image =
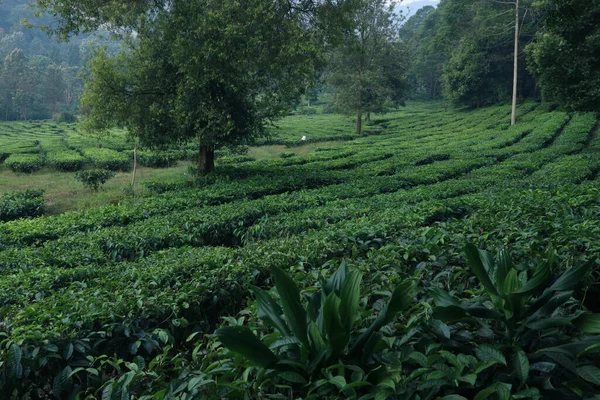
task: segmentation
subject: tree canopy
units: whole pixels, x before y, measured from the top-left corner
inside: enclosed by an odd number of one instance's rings
[[[527,50],[529,63],[528,68],[538,81],[546,97],[558,102],[569,110],[575,110],[596,111],[600,110],[600,2],[589,0],[552,0],[539,4],[539,11],[546,14],[543,25],[543,30],[538,33],[537,40],[528,46]]]
[[[381,112],[388,108],[396,106],[401,103],[405,88],[406,58],[404,44],[397,40],[399,18],[394,12],[395,3],[390,3],[383,0],[359,0],[352,13],[353,24],[345,33],[341,42],[331,53],[329,67],[329,82],[333,87],[336,96],[335,105],[337,109],[343,112],[355,113],[357,119],[356,132],[361,133],[363,112],[367,114],[367,121],[371,112]]]
[[[97,51],[91,64],[81,105],[85,113],[84,126],[89,130],[101,131],[122,124],[145,144],[153,146],[193,139],[198,140],[201,171],[213,170],[213,151],[218,146],[252,139],[265,133],[265,125],[286,113],[292,104],[314,80],[319,60],[314,29],[304,12],[291,3],[281,0],[262,2],[221,0],[179,0],[166,4],[159,2],[137,2],[133,9],[146,12],[135,16],[131,10],[120,16],[118,2],[109,2],[83,19],[78,18],[80,7],[93,7],[91,2],[71,2],[71,9],[54,8],[63,18],[57,32],[65,34],[80,26],[84,29],[94,29],[99,22],[90,16],[103,17],[115,29],[119,24],[124,31],[127,45],[116,57],[101,49]]]

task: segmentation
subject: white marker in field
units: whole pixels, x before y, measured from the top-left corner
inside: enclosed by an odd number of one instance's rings
[[[306,136],[302,136],[301,140],[304,141],[308,140],[307,139],[307,137]]]

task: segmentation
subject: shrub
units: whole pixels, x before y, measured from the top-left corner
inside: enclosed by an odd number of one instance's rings
[[[117,151],[105,148],[88,148],[83,150],[83,155],[91,161],[96,168],[114,171],[129,171],[131,168],[131,160],[128,154],[117,152]]]
[[[296,393],[318,392],[320,396],[332,396],[343,390],[348,397],[356,398],[362,394],[369,395],[373,398],[388,398],[393,390],[385,384],[396,376],[396,369],[388,367],[386,358],[393,359],[399,356],[388,351],[386,343],[394,338],[383,328],[395,320],[397,314],[412,305],[417,283],[411,280],[406,280],[399,284],[376,317],[368,305],[368,297],[362,298],[360,291],[362,272],[349,270],[344,261],[338,270],[313,293],[309,301],[303,302],[298,286],[289,275],[277,267],[271,269],[278,294],[279,303],[268,293],[256,287],[250,288],[256,299],[258,310],[257,317],[275,331],[264,334],[260,340],[248,327],[238,325],[222,327],[216,331],[215,335],[225,347],[234,353],[242,356],[250,362],[247,366],[258,365],[256,379],[261,391],[276,393],[283,387],[290,388]],[[352,373],[352,381],[346,383],[346,377]]]
[[[5,164],[10,169],[15,172],[22,173],[32,173],[42,168],[43,163],[38,155],[28,154],[13,154],[6,159]]]
[[[84,187],[88,188],[97,192],[101,186],[116,175],[115,171],[103,170],[87,170],[77,172],[75,176],[77,180],[83,183]]]
[[[281,153],[280,157],[284,159],[286,158],[290,158],[296,155],[295,154],[294,152],[284,152],[282,153]]]
[[[24,191],[12,192],[7,193],[0,198],[0,221],[10,221],[22,218],[36,217],[44,213],[45,201],[43,197],[43,190],[37,190],[29,189]]]
[[[12,153],[1,151],[0,152],[0,164],[2,164],[11,154]]]
[[[53,116],[53,120],[58,123],[73,123],[77,121],[77,117],[73,114],[68,112],[63,112],[59,113],[55,113]]]
[[[244,155],[232,155],[228,156],[225,156],[221,158],[218,159],[218,163],[223,164],[241,164],[246,162],[255,161],[255,158],[250,156]]]
[[[301,115],[313,115],[317,114],[317,112],[316,108],[312,107],[302,106],[297,108],[297,113]]]
[[[57,170],[63,172],[72,172],[81,170],[83,167],[85,159],[78,153],[74,151],[59,151],[61,152],[49,153],[47,157],[48,164]]]
[[[166,168],[171,167],[176,165],[180,155],[175,152],[159,152],[141,151],[137,153],[137,157],[139,164],[146,167],[157,168]]]

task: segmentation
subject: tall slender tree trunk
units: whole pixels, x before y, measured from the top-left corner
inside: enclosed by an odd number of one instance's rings
[[[131,186],[133,191],[134,189],[136,179],[137,163],[137,143],[138,142],[134,143],[133,158],[133,164],[132,181]]]
[[[204,144],[200,144],[199,149],[199,172],[203,174],[209,173],[215,170],[214,161],[214,149],[208,145]]]
[[[356,132],[359,136],[361,134],[362,128],[362,108],[363,107],[359,106],[357,112]]]
[[[516,8],[515,16],[515,26],[514,49],[514,63],[513,86],[512,104],[511,121],[511,126],[516,124],[516,114],[517,92],[518,68],[518,54],[519,32],[519,0],[515,0],[515,10]]]
[[[371,118],[370,111],[367,111],[366,118],[366,122],[367,124],[371,122]]]

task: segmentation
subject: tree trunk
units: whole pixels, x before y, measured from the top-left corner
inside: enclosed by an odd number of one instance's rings
[[[136,179],[137,161],[137,143],[134,143],[133,158],[133,167],[132,180],[132,184],[131,185],[133,191]]]
[[[362,109],[360,106],[357,111],[357,115],[356,132],[359,136],[360,135],[362,130]]]
[[[519,0],[516,0],[515,4],[516,12],[515,30],[514,45],[514,63],[513,86],[512,104],[511,121],[511,126],[516,124],[516,114],[517,92],[518,68],[518,54],[519,32]]]
[[[370,113],[370,111],[367,111],[366,118],[366,122],[367,124],[371,122]]]
[[[199,148],[199,172],[203,174],[209,173],[215,170],[214,161],[214,149],[207,145],[203,145],[201,144]]]

